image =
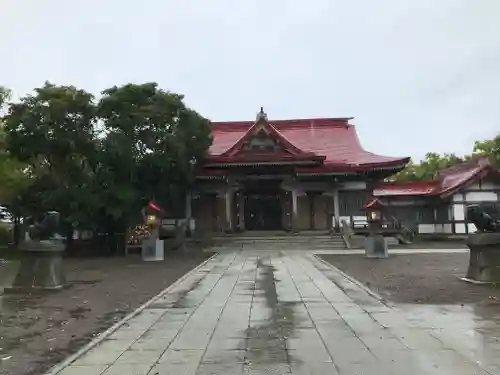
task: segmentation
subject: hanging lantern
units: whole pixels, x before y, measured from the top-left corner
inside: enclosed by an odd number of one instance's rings
[[[148,216],[147,214],[146,223],[148,225],[154,225],[156,224],[158,219],[157,215],[153,214],[149,214]]]

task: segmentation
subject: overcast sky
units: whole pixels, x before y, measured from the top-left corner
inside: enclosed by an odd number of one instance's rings
[[[0,0],[0,24],[2,28],[0,68],[0,84],[10,87],[18,97],[47,80],[59,84],[72,84],[97,94],[106,87],[131,82],[157,81],[163,88],[184,94],[189,105],[213,121],[253,120],[262,104],[270,118],[339,117],[353,116],[363,145],[370,151],[391,156],[411,156],[418,160],[428,151],[466,153],[471,151],[473,140],[492,136],[500,130],[500,0],[494,0],[113,0]]]

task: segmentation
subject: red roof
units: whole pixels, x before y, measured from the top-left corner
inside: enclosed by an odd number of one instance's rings
[[[362,208],[365,210],[370,210],[368,209],[374,210],[381,209],[385,207],[386,205],[377,198],[372,198],[370,201],[365,204]]]
[[[381,156],[367,151],[361,146],[355,127],[347,122],[351,118],[320,118],[318,119],[277,120],[270,120],[268,123],[275,135],[297,151],[295,157],[315,158],[322,161],[319,166],[297,168],[298,172],[309,173],[352,170],[363,170],[380,167],[402,166],[408,162],[409,158]],[[214,161],[226,158],[232,149],[246,137],[248,137],[251,129],[256,123],[249,121],[240,122],[212,122],[213,143],[209,151],[209,159]],[[269,154],[264,157],[269,161]]]
[[[437,181],[418,181],[416,182],[386,183],[378,185],[374,190],[373,194],[377,196],[412,196],[429,195],[433,193],[439,184]]]
[[[399,183],[387,183],[381,184],[374,188],[373,195],[378,197],[385,196],[437,196],[446,197],[453,194],[457,191],[480,178],[483,178],[490,174],[500,177],[500,172],[494,169],[489,159],[483,157],[474,159],[443,170],[437,173],[433,180],[423,181]]]

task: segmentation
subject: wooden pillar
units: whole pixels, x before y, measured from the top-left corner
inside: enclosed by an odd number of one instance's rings
[[[190,191],[188,191],[186,192],[185,209],[185,218],[189,220],[192,216],[192,196]]]
[[[245,230],[245,218],[244,214],[245,210],[244,209],[245,199],[244,195],[241,191],[237,193],[238,214],[238,228],[241,232]]]
[[[187,191],[186,193],[185,208],[185,214],[186,222],[188,233],[191,233],[195,228],[194,229],[195,224],[192,218],[192,196],[191,191]]]
[[[224,194],[225,200],[225,212],[226,226],[226,230],[230,232],[233,228],[232,206],[233,198],[232,200],[233,194],[233,193],[232,189],[226,189]]]
[[[334,217],[334,221],[335,222],[331,223],[337,230],[339,229],[341,224],[340,221],[339,197],[339,192],[337,188],[333,188],[331,194],[332,192],[333,206]]]
[[[298,230],[298,206],[297,195],[297,191],[294,187],[291,191],[292,203],[292,230],[295,232],[299,231]]]
[[[315,199],[316,193],[314,192],[309,192],[307,194],[309,202],[309,207],[310,225],[310,229],[313,230],[315,229]]]

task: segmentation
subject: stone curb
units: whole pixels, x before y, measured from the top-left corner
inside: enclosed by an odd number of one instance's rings
[[[331,268],[345,278],[354,284],[369,295],[374,298],[378,301],[389,307],[391,307],[384,298],[353,277],[347,274],[335,266],[325,260],[321,258],[316,254],[311,255],[318,261]]]
[[[466,253],[470,251],[464,248],[464,249],[455,248],[445,249],[393,249],[389,248],[388,251],[389,255],[402,255],[423,254],[462,253]],[[331,254],[332,255],[354,255],[365,254],[365,250],[358,249],[354,249],[350,250],[345,249],[343,250],[335,250],[315,251],[314,254],[325,255]]]
[[[103,332],[97,337],[76,352],[54,366],[47,372],[43,375],[56,375],[91,349],[97,346],[108,337],[128,321],[138,315],[150,305],[154,303],[180,284],[190,276],[195,273],[209,262],[220,254],[216,253],[209,258],[179,278],[172,284],[132,312],[130,313],[121,320]]]

